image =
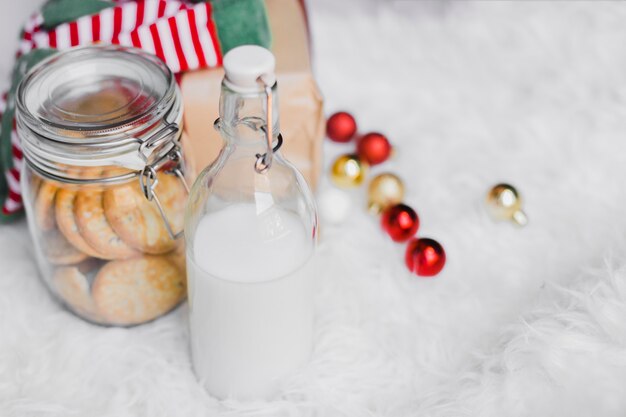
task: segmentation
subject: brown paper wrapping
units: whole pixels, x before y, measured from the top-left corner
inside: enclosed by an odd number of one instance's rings
[[[304,12],[298,0],[266,0],[271,29],[273,36],[273,51],[276,57],[281,131],[284,139],[282,154],[298,168],[312,188],[316,187],[321,165],[321,143],[324,132],[323,100],[310,70],[308,37]],[[184,75],[181,84],[185,110],[184,117],[185,135],[183,145],[188,163],[188,167],[193,177],[216,158],[223,145],[221,137],[213,128],[213,123],[219,114],[218,108],[221,83],[223,76],[223,69],[213,69],[191,72]]]

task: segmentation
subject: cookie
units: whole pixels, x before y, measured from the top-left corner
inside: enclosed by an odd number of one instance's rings
[[[65,118],[70,121],[81,121],[86,116],[91,116],[90,121],[95,122],[107,120],[124,116],[128,113],[130,104],[137,99],[135,91],[116,81],[111,81],[116,85],[105,86],[90,94],[83,95],[78,98],[66,99],[63,103],[63,107],[65,111]],[[143,100],[148,100],[144,96]]]
[[[148,201],[136,183],[136,181],[128,184],[108,189],[104,192],[104,208],[106,217],[115,232],[129,245],[143,252],[151,254],[163,254],[171,251],[176,247],[177,241],[171,238],[155,202]],[[183,226],[186,197],[185,189],[176,176],[159,173],[156,191],[164,211],[175,233],[182,230]]]
[[[186,276],[186,254],[184,241],[181,239],[178,243],[175,249],[170,253],[166,255],[166,258],[176,265],[183,275]]]
[[[35,201],[43,181],[38,175],[34,174],[33,173],[30,177],[30,188],[29,197],[33,202]]]
[[[35,198],[34,208],[35,222],[38,228],[42,231],[49,231],[53,229],[55,225],[54,210],[54,204],[55,198],[58,188],[52,183],[47,181],[43,181],[39,188],[39,189]]]
[[[146,322],[156,318],[172,309],[185,297],[186,288],[184,282],[184,277],[175,265],[164,257],[145,256],[138,258],[120,261],[112,261],[106,264],[97,274],[92,288],[92,295],[99,315],[110,324],[125,325],[131,325]]]
[[[103,205],[103,194],[101,191],[89,190],[77,191],[74,203],[74,207],[73,211],[75,220],[80,234],[87,244],[104,257],[108,259],[128,259],[139,254],[122,240],[112,228],[105,216]]]
[[[58,228],[68,241],[80,251],[85,253],[90,256],[103,259],[110,259],[106,255],[95,250],[87,243],[80,233],[74,214],[74,202],[78,191],[67,189],[62,189],[57,192],[55,200],[55,216]]]
[[[155,189],[158,194],[164,210],[175,234],[182,231],[184,227],[184,220],[187,198],[187,193],[184,186],[179,178],[173,174],[159,173],[159,183]]]
[[[93,274],[94,270],[97,266],[97,263],[87,261],[79,265],[62,267],[57,269],[52,278],[52,285],[57,295],[73,310],[80,315],[93,320],[98,320],[95,304],[91,296],[89,275]]]
[[[43,240],[42,244],[44,253],[49,262],[56,265],[69,265],[79,263],[85,260],[88,256],[83,252],[74,247],[64,236],[58,229],[54,229],[42,235]]]

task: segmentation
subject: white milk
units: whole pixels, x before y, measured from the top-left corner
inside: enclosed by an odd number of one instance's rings
[[[187,264],[189,281],[190,335],[194,367],[197,375],[211,394],[220,398],[231,397],[242,399],[268,398],[274,394],[279,380],[294,371],[308,360],[312,347],[312,274],[308,262],[313,250],[313,243],[300,219],[293,213],[272,206],[257,216],[255,204],[238,204],[205,216],[199,222],[192,248],[188,248]]]

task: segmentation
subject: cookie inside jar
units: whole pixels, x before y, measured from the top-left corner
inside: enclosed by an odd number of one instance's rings
[[[22,180],[29,226],[41,275],[53,294],[72,312],[92,322],[106,325],[131,326],[151,321],[174,309],[186,297],[186,276],[182,233],[187,192],[183,168],[183,154],[179,144],[182,115],[180,95],[172,74],[160,60],[139,50],[115,46],[89,46],[54,55],[27,74],[18,90],[17,99],[18,132],[22,140],[25,159]]]
[[[91,321],[103,324],[127,326],[148,322],[170,311],[182,301],[186,294],[186,277],[183,241],[170,236],[162,216],[154,200],[148,200],[142,191],[137,179],[123,183],[104,186],[92,185],[71,185],[36,177],[38,187],[34,187],[32,223],[36,225],[37,241],[41,251],[44,274],[52,290],[70,310]],[[158,183],[153,190],[159,194],[161,206],[173,230],[182,230],[186,196],[185,187],[175,174],[160,170],[157,174]]]

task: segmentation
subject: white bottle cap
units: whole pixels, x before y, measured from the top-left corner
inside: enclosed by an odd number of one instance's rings
[[[273,86],[276,80],[275,71],[275,57],[269,50],[260,46],[252,45],[242,45],[231,50],[224,56],[223,63],[225,74],[225,84],[234,91],[241,92],[258,92],[264,85],[258,82],[260,76],[265,84]]]

